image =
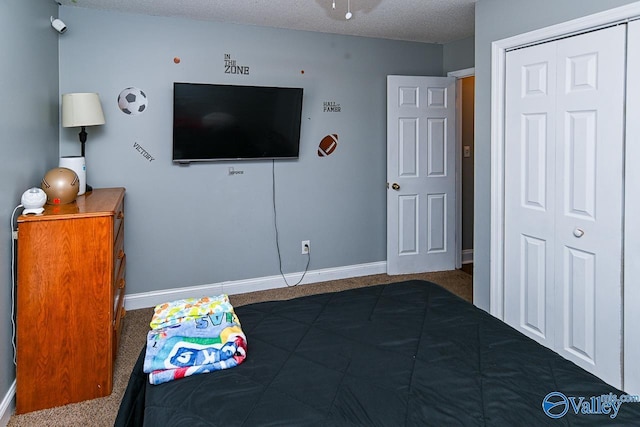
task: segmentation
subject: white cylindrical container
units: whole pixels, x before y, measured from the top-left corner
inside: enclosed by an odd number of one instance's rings
[[[81,156],[65,156],[60,158],[59,167],[64,167],[73,170],[77,175],[79,179],[79,187],[78,196],[84,194],[86,190],[86,171],[85,158]]]

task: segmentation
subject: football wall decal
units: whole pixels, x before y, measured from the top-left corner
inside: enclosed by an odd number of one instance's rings
[[[118,106],[122,112],[128,115],[135,115],[140,114],[145,111],[148,103],[147,95],[140,89],[135,87],[128,87],[121,91],[118,97]]]
[[[318,149],[317,154],[321,157],[327,156],[334,152],[337,146],[338,142],[338,134],[331,134],[326,136],[320,141]]]

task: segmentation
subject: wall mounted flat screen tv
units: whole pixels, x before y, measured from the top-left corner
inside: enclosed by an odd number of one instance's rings
[[[303,88],[249,86],[174,82],[173,135],[173,163],[186,163],[204,161],[274,159],[294,159],[299,157],[300,134],[303,92]]]

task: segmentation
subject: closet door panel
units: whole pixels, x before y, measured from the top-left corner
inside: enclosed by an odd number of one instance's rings
[[[554,42],[511,52],[507,56],[507,107],[505,149],[505,321],[518,330],[548,347],[553,347],[554,290],[553,285],[554,269],[553,220],[555,200],[554,186],[555,164],[554,141],[555,133],[556,47]]]
[[[625,55],[625,26],[617,26],[558,41],[558,89],[556,95],[557,115],[556,140],[556,175],[555,252],[557,256],[555,264],[555,297],[558,304],[556,315],[556,351],[617,387],[621,386],[621,361],[622,302],[621,298],[623,178]]]
[[[583,360],[591,365],[595,365],[596,327],[596,311],[595,290],[596,286],[595,275],[595,255],[575,248],[564,247],[563,264],[565,268],[565,276],[563,287],[566,293],[565,298],[568,307],[563,312],[563,321],[564,329],[563,334],[566,338],[565,350],[574,356]]]

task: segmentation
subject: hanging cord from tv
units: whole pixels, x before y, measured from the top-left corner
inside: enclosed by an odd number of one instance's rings
[[[15,314],[16,301],[15,294],[17,285],[15,269],[16,255],[15,253],[16,249],[17,239],[14,238],[14,234],[17,230],[14,228],[15,220],[15,214],[19,208],[24,206],[21,204],[15,207],[10,218],[11,238],[11,284],[12,282],[11,291],[11,313],[12,335],[13,359],[14,365],[17,366],[16,355],[17,355],[16,342],[16,327]]]
[[[304,278],[308,270],[310,263],[310,248],[307,248],[307,261],[304,272],[298,282],[292,285],[289,284],[284,273],[282,269],[282,261],[279,242],[279,236],[277,222],[276,196],[275,171],[275,160],[272,160],[272,199],[274,218],[275,238],[278,257],[279,266],[279,270],[282,277],[287,287],[292,287],[296,286],[300,284]]]

